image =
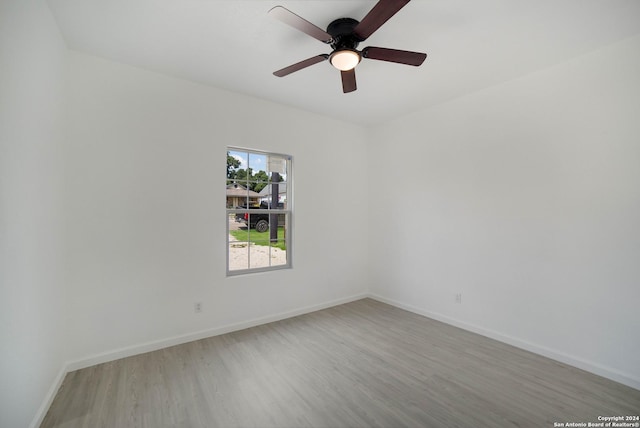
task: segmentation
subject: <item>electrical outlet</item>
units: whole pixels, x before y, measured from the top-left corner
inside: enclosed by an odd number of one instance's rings
[[[195,313],[199,313],[202,312],[202,302],[197,302],[195,303],[194,304],[194,311]]]
[[[457,293],[455,296],[455,303],[461,304],[462,302],[462,293]]]

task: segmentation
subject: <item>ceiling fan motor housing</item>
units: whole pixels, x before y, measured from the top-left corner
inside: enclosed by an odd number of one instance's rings
[[[354,29],[360,21],[350,18],[339,18],[330,23],[327,28],[327,33],[332,36],[331,47],[335,50],[342,50],[346,49],[355,51],[361,40],[356,37],[354,33]]]

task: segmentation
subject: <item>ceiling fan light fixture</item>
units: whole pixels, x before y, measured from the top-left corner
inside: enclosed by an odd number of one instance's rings
[[[411,0],[379,0],[361,21],[347,17],[338,18],[330,22],[325,31],[280,5],[270,9],[269,14],[286,24],[330,46],[332,50],[331,54],[320,54],[278,70],[273,73],[276,77],[282,77],[301,70],[328,59],[332,66],[340,71],[343,92],[348,93],[357,90],[355,68],[363,58],[415,66],[420,66],[428,56],[424,53],[370,46],[366,47],[361,51],[357,50],[358,45],[367,39]]]
[[[348,71],[353,69],[357,66],[361,59],[360,55],[357,51],[349,49],[344,49],[333,52],[330,57],[330,61],[333,66],[337,69],[341,71]]]

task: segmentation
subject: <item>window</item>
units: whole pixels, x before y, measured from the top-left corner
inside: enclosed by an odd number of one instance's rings
[[[226,200],[227,216],[227,275],[231,275],[291,267],[291,189],[291,156],[237,148],[228,148],[227,153]]]

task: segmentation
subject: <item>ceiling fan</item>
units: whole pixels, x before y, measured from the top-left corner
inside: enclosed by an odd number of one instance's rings
[[[332,65],[340,71],[344,94],[357,90],[355,68],[363,58],[392,62],[416,66],[420,66],[425,61],[427,54],[423,53],[369,46],[360,51],[356,49],[359,43],[367,39],[388,20],[411,0],[380,0],[361,21],[350,18],[339,18],[331,22],[325,31],[301,17],[281,6],[274,7],[268,13],[273,17],[332,47],[333,51],[329,54],[321,54],[304,60],[274,72],[275,76],[282,77],[328,59]]]

